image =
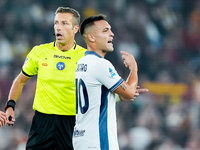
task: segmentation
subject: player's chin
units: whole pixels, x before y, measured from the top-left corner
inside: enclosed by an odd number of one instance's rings
[[[114,50],[113,46],[109,46],[111,47],[108,47],[108,51],[110,52],[114,51]]]

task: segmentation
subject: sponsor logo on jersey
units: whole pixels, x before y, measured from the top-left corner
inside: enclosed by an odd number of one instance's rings
[[[87,70],[87,64],[78,64],[77,67],[76,72],[86,72]]]
[[[58,62],[56,66],[58,70],[63,70],[65,68],[65,64],[62,62]]]
[[[117,75],[116,74],[111,68],[108,68],[108,71],[112,79],[113,78]]]
[[[64,56],[54,55],[54,59],[55,58],[67,59],[71,59],[71,57]]]
[[[25,61],[22,68],[24,69],[24,68],[28,61],[28,57],[26,57]]]
[[[48,63],[42,63],[42,66],[48,66]]]
[[[79,130],[75,129],[74,132],[74,137],[77,137],[84,136],[85,130]]]

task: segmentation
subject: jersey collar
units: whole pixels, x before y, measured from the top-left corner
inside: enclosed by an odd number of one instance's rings
[[[100,58],[104,58],[95,52],[93,51],[86,51],[85,53],[85,57],[87,55],[94,55]]]
[[[75,40],[74,43],[73,49],[75,50],[77,45]],[[54,41],[54,47],[58,47],[56,45],[56,41]],[[70,51],[72,49],[71,47]]]

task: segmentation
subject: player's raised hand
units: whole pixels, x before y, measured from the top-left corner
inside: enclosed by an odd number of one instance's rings
[[[139,93],[143,93],[148,92],[148,89],[141,89],[140,86],[137,86],[137,90],[136,90],[134,98],[135,98],[141,94]]]
[[[136,72],[138,70],[137,65],[137,64],[134,57],[132,57],[134,56],[124,51],[121,51],[122,57],[123,60],[126,67],[129,67],[130,70],[133,70],[133,68]]]

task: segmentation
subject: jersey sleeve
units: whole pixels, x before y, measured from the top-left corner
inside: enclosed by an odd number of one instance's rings
[[[100,61],[95,65],[97,65],[96,67],[95,74],[97,78],[98,81],[100,82],[107,88],[111,91],[113,92],[114,91],[119,87],[124,80],[120,77],[114,67],[109,61],[104,59],[100,59]]]
[[[29,53],[26,58],[24,63],[22,67],[22,72],[25,76],[30,77],[31,77],[37,74],[38,72],[38,60],[37,47],[39,46],[35,46]]]

